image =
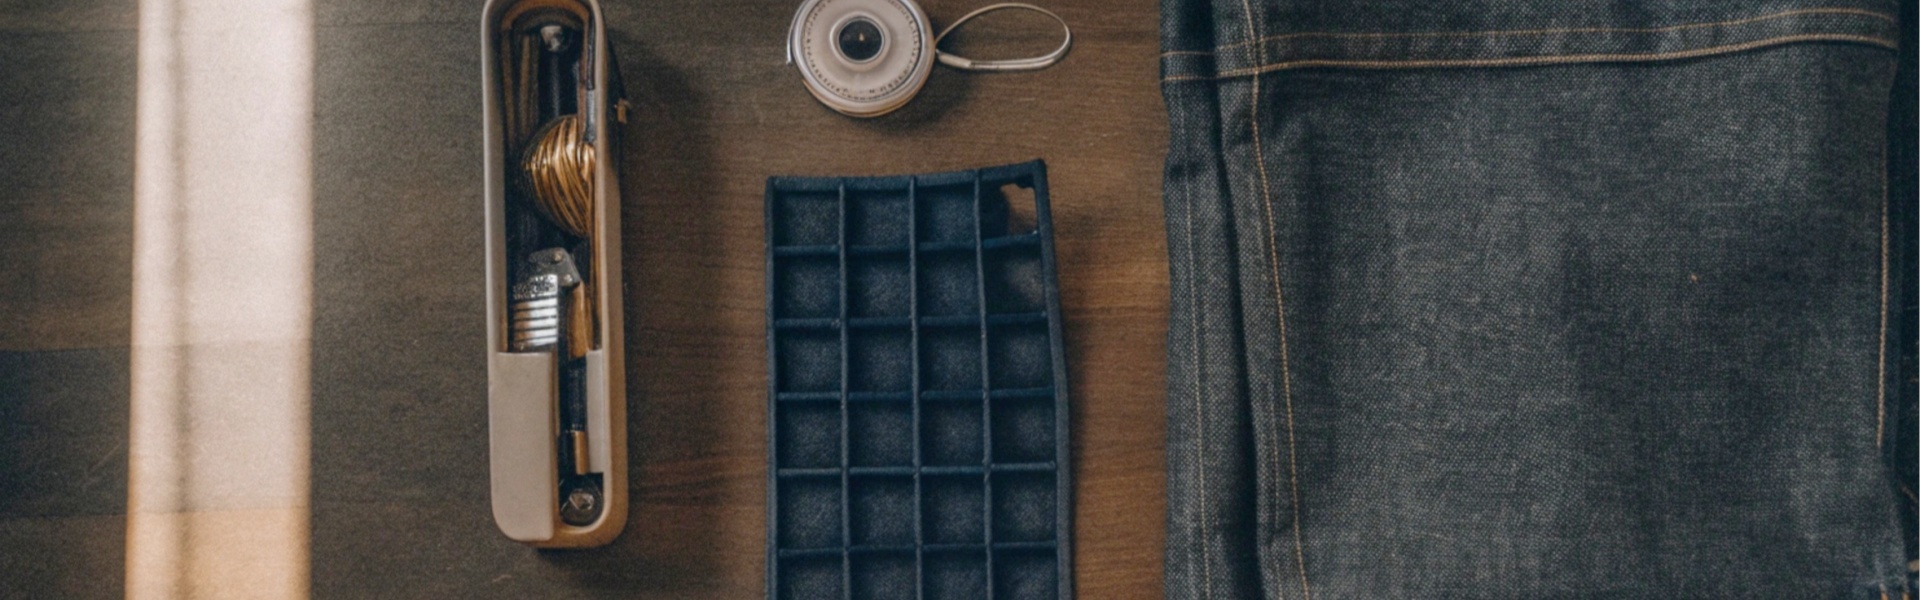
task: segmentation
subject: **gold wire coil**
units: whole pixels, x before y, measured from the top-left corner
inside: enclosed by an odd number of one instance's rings
[[[535,205],[551,221],[574,236],[590,239],[593,226],[595,153],[593,145],[584,141],[584,120],[578,115],[567,115],[555,119],[535,135],[535,140],[527,149],[522,164],[529,188],[536,200]]]

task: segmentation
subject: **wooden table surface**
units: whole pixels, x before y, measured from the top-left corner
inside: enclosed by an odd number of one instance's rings
[[[607,549],[537,553],[506,540],[492,526],[487,491],[480,147],[479,0],[353,0],[316,6],[314,90],[311,578],[314,597],[465,598],[608,597],[741,599],[762,597],[765,572],[766,386],[762,191],[770,175],[868,175],[942,171],[1045,158],[1049,168],[1073,407],[1075,582],[1082,598],[1159,597],[1164,510],[1163,344],[1168,297],[1160,186],[1167,123],[1157,84],[1158,6],[1146,0],[1043,0],[1074,26],[1075,48],[1060,66],[1029,74],[969,74],[938,67],[922,95],[897,114],[867,121],[841,116],[814,102],[783,58],[784,34],[798,2],[730,1],[603,2],[634,108],[623,169],[631,479],[634,497],[625,534]],[[0,597],[118,597],[124,542],[136,2],[127,0],[44,3],[1,0],[0,41],[18,51],[0,54],[0,112],[21,124],[0,129],[0,269],[0,347]],[[1044,51],[1055,41],[1043,18],[1009,12],[982,18],[956,44],[978,58]],[[943,24],[987,2],[926,1],[934,22]]]

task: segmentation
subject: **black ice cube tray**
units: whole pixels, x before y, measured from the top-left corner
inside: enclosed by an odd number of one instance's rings
[[[1044,163],[1037,162],[931,175],[860,178],[771,177],[766,194],[768,249],[769,436],[768,595],[777,599],[889,598],[1022,600],[1071,598],[1069,429],[1065,363]]]

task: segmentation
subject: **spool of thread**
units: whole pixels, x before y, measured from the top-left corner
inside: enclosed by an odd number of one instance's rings
[[[522,168],[529,190],[534,194],[536,207],[552,222],[571,235],[590,240],[593,227],[595,151],[593,145],[584,140],[584,121],[578,114],[559,117],[542,128],[528,147],[522,161]]]

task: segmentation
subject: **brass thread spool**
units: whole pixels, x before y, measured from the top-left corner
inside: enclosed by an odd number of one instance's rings
[[[595,152],[593,144],[585,140],[584,119],[579,115],[565,115],[554,120],[540,130],[526,151],[521,164],[528,188],[534,195],[536,208],[554,224],[570,234],[585,239],[592,248],[594,221],[594,176]],[[568,354],[576,358],[583,356],[591,346],[596,332],[593,323],[589,283],[575,287],[569,306]]]
[[[578,114],[561,116],[542,128],[526,151],[521,163],[537,208],[554,223],[572,235],[590,240],[593,226],[595,152],[592,144],[584,141],[584,120]]]

